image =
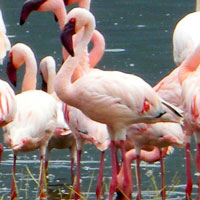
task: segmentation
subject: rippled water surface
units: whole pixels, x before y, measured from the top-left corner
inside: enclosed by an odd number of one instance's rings
[[[174,67],[172,56],[172,45],[171,41],[173,28],[178,20],[186,14],[194,10],[194,1],[178,0],[126,0],[122,1],[112,0],[92,0],[91,9],[96,18],[96,27],[104,35],[106,43],[106,48],[105,55],[97,67],[107,70],[118,70],[129,73],[133,73],[142,77],[153,86]],[[24,1],[20,0],[7,1],[5,0],[0,2],[1,7],[8,34],[12,45],[18,42],[22,42],[30,46],[33,50],[39,63],[40,59],[48,55],[52,55],[56,60],[58,69],[62,61],[58,26],[55,21],[52,13],[45,13],[33,12],[24,26],[19,25],[20,10]],[[51,154],[51,159],[48,174],[48,199],[70,199],[67,195],[71,183],[70,174],[70,158],[68,150],[53,150]],[[37,197],[39,168],[38,151],[25,154],[19,154],[17,162],[17,183],[19,199],[34,199]],[[167,199],[184,199],[185,175],[185,162],[184,149],[179,149],[175,148],[174,153],[165,158],[165,164],[167,191]],[[100,157],[100,153],[92,145],[88,144],[84,149],[82,165],[82,188],[84,199],[95,199],[95,187]],[[143,199],[159,199],[160,177],[160,167],[159,163],[151,164],[142,163],[141,166]],[[0,168],[0,196],[4,199],[9,199],[11,181],[12,151],[4,145],[5,149],[2,162]],[[104,197],[106,200],[108,184],[110,180],[111,171],[110,162],[110,151],[106,152],[105,181],[105,192]],[[1,79],[8,80],[5,72],[6,60],[4,65],[1,68]],[[135,182],[135,163],[132,164],[134,184]],[[22,77],[23,69],[19,69],[19,84]],[[20,83],[14,91],[19,92],[21,87]],[[195,175],[194,157],[193,158],[192,168]],[[193,195],[195,198],[196,186],[194,185]],[[38,75],[38,88],[40,88],[40,78]],[[134,186],[134,198],[137,190]],[[193,176],[194,184],[196,180],[196,176]],[[195,148],[191,153],[194,155]]]

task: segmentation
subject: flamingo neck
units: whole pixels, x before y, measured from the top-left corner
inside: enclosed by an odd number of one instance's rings
[[[196,0],[196,4],[195,11],[200,11],[200,0]]]
[[[36,89],[37,75],[37,65],[35,57],[33,53],[34,52],[25,52],[24,58],[25,66],[25,71],[23,80],[22,85],[22,92],[25,91],[30,90],[34,90]]]
[[[79,62],[78,62],[73,74],[72,78],[72,82],[76,81],[78,79],[84,75],[85,74],[87,74],[90,69],[89,66],[89,59],[88,50],[86,49],[84,49],[79,59]]]
[[[54,89],[55,79],[56,73],[55,68],[50,68],[50,66],[47,70],[48,75],[47,84],[47,92],[50,94],[54,93]]]
[[[79,98],[76,98],[75,95],[75,91],[73,91],[72,76],[82,57],[84,51],[85,52],[87,48],[87,47],[92,36],[92,33],[95,27],[95,23],[89,23],[85,25],[84,32],[82,36],[82,38],[75,48],[75,56],[73,57],[69,56],[65,61],[58,72],[56,76],[55,83],[55,93],[56,91],[58,97],[64,102],[72,106],[75,106],[76,104],[76,100],[78,101]]]
[[[179,74],[178,75],[180,83],[182,84],[185,79],[194,72],[195,72],[198,67],[200,63],[200,45],[199,45],[190,56],[185,59],[180,66]]]
[[[82,0],[80,1],[79,1],[78,5],[80,6],[78,7],[84,8],[88,10],[90,10],[90,8],[91,0]]]
[[[54,12],[58,20],[60,30],[62,30],[65,24],[67,13],[65,8],[61,8],[63,9],[56,9],[55,12]]]
[[[105,41],[103,36],[96,30],[95,31],[94,29],[93,34],[91,41],[93,43],[93,47],[91,51],[90,50],[89,59],[89,64],[91,68],[94,68],[96,66],[103,56],[105,48]]]
[[[55,15],[57,17],[60,29],[61,31],[63,27],[64,27],[67,14],[65,7],[64,1],[62,0],[52,0],[50,1],[46,1],[43,5],[42,4],[38,10],[43,11],[52,11]]]

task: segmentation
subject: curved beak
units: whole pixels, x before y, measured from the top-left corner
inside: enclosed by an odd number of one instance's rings
[[[76,21],[73,17],[64,27],[62,31],[61,32],[61,36],[60,34],[61,41],[63,45],[68,52],[71,56],[74,56],[74,52],[73,45],[72,37],[75,33],[75,23]]]
[[[39,10],[38,9],[41,5],[47,1],[47,0],[28,0],[24,2],[21,12],[20,19],[20,25],[23,25],[31,12],[35,10]]]
[[[10,58],[7,64],[7,66],[6,71],[9,79],[12,84],[16,87],[17,77],[17,71],[14,65],[13,66],[12,57],[11,55]]]

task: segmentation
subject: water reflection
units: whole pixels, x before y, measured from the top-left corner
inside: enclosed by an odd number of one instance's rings
[[[174,67],[172,56],[171,35],[176,22],[185,14],[194,10],[194,2],[183,0],[169,0],[165,1],[153,0],[143,0],[109,1],[105,0],[99,1],[92,0],[91,10],[96,17],[97,23],[97,29],[103,33],[106,41],[106,48],[105,55],[97,67],[107,70],[118,70],[139,75],[152,85],[156,83]],[[58,69],[62,61],[58,26],[54,21],[51,13],[33,13],[27,22],[23,27],[19,26],[19,18],[21,6],[24,1],[20,0],[14,0],[0,2],[9,37],[12,44],[22,42],[30,46],[33,50],[36,56],[38,63],[45,55],[52,55],[56,60]],[[69,187],[71,183],[70,172],[70,156],[67,150],[60,151],[54,150],[51,154],[51,160],[49,166],[49,172],[48,199],[65,199],[69,198]],[[19,199],[34,199],[37,197],[38,187],[36,181],[39,174],[39,164],[38,151],[25,154],[19,154],[17,162],[17,172],[16,176],[18,189]],[[185,183],[184,150],[176,148],[174,153],[165,158],[166,168],[167,199],[183,199]],[[83,154],[82,171],[82,186],[83,196],[91,200],[95,199],[95,187],[100,154],[92,145],[87,145]],[[160,185],[160,163],[150,164],[143,163],[141,167],[142,181],[142,191],[143,199],[160,199],[159,189]],[[6,146],[0,172],[0,196],[4,199],[9,199],[11,181],[12,153]],[[110,154],[108,151],[106,155],[105,172],[105,200],[107,194],[111,171],[110,162]],[[8,80],[4,66],[0,68],[2,79]],[[192,165],[193,175],[195,172],[195,166],[193,161]],[[18,92],[22,85],[18,85],[15,91]],[[134,186],[134,190],[133,199],[136,195],[136,186]],[[38,75],[38,89],[40,86],[40,78]],[[193,189],[193,196],[195,197],[196,188]],[[132,163],[133,173],[136,165]],[[133,176],[134,183],[136,183],[135,176]],[[193,156],[195,150],[191,152]]]

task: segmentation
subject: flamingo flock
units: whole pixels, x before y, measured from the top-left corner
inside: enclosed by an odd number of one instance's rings
[[[149,163],[160,161],[161,173],[161,182],[160,193],[162,200],[167,199],[167,186],[165,182],[164,157],[168,155],[172,148],[185,148],[186,155],[186,183],[185,196],[187,200],[191,199],[192,188],[193,184],[190,166],[190,142],[193,135],[196,143],[196,155],[195,162],[198,173],[200,173],[200,129],[199,78],[200,50],[198,21],[200,17],[199,10],[200,0],[196,2],[196,11],[182,18],[175,27],[172,40],[174,61],[177,66],[153,87],[139,76],[118,71],[100,70],[97,65],[104,55],[106,42],[103,35],[96,28],[95,14],[90,11],[91,0],[27,0],[21,6],[21,13],[19,17],[19,24],[24,26],[32,12],[45,12],[49,11],[53,13],[58,24],[58,32],[60,32],[59,44],[62,51],[63,62],[56,71],[56,62],[53,56],[45,56],[37,66],[36,56],[30,46],[21,42],[11,44],[6,34],[6,27],[4,23],[2,14],[0,11],[0,63],[4,64],[4,57],[8,57],[6,72],[10,82],[0,80],[0,125],[3,131],[3,142],[13,151],[13,163],[10,199],[14,200],[21,197],[16,188],[17,154],[25,152],[40,150],[40,156],[38,199],[48,199],[46,175],[48,171],[51,149],[69,149],[71,156],[71,181],[74,200],[82,199],[81,180],[81,157],[86,143],[91,143],[99,152],[100,158],[99,171],[96,186],[96,199],[102,199],[104,176],[105,154],[110,149],[111,178],[106,199],[111,200],[115,198],[121,200],[132,199],[134,183],[131,163],[136,159],[137,200],[142,200],[142,182],[139,162],[144,161]],[[18,83],[17,71],[23,64],[25,68],[22,83]],[[37,76],[39,70],[43,84],[41,88],[37,89]],[[196,199],[200,199],[200,180],[198,176],[197,181],[198,190]],[[12,88],[18,84],[22,85],[21,90],[18,94]],[[72,4],[78,5],[70,10],[65,9]],[[0,160],[4,146],[0,145]],[[89,45],[93,45],[90,51]]]

